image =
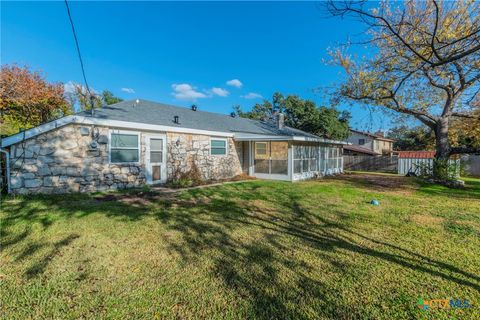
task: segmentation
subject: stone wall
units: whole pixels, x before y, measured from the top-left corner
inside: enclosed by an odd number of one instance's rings
[[[190,170],[194,161],[200,171],[204,180],[219,180],[233,177],[242,173],[240,159],[242,159],[242,142],[235,142],[230,137],[228,140],[227,155],[210,155],[210,136],[175,133],[167,133],[167,171],[169,179],[173,179],[176,171],[182,172],[186,172]]]
[[[89,192],[104,190],[129,188],[141,186],[146,183],[145,162],[145,140],[144,133],[140,133],[140,160],[138,164],[109,164],[108,145],[109,128],[77,125],[68,125],[27,140],[21,143],[11,146],[10,153],[12,169],[11,174],[11,191],[16,194],[46,193]],[[205,180],[215,180],[229,178],[241,173],[240,157],[241,153],[241,143],[235,143],[232,139],[228,140],[228,156],[210,155],[210,136],[199,135],[167,133],[167,170],[169,179],[173,179],[173,174],[176,170],[187,171],[191,168],[192,160],[196,162]],[[96,147],[92,147],[92,142],[96,142]]]
[[[108,155],[108,128],[76,125],[69,125],[27,140],[11,147],[10,153],[12,166],[11,175],[11,191],[16,194],[39,193],[89,192],[110,189],[119,189],[139,186],[145,184],[145,176],[142,164],[136,165],[109,164]],[[91,144],[95,140],[98,147],[94,148]],[[96,137],[92,138],[92,130]]]

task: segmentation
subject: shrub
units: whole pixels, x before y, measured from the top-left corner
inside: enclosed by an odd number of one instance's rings
[[[176,168],[173,174],[173,179],[167,183],[167,186],[174,188],[183,188],[200,185],[204,183],[202,175],[194,159],[193,159],[189,170],[184,172],[181,171],[180,167]]]

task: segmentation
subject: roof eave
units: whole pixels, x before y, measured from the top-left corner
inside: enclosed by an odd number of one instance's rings
[[[223,137],[232,137],[235,135],[230,132],[213,131],[170,126],[149,124],[134,122],[103,119],[74,115],[70,115],[38,126],[21,132],[2,139],[1,140],[1,147],[8,147],[12,145],[50,131],[72,123],[76,124],[106,126],[105,127],[128,129],[151,131],[174,132],[196,134]]]

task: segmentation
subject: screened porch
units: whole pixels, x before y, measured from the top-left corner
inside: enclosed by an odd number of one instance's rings
[[[244,166],[246,168],[245,172],[252,176],[263,179],[268,179],[292,181],[302,180],[339,173],[343,172],[342,144],[330,144],[318,142],[288,141],[264,140],[266,141],[243,141],[243,158],[246,163]]]

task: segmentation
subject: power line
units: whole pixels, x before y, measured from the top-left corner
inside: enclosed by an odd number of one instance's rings
[[[83,61],[80,50],[79,43],[77,37],[76,32],[73,21],[71,15],[69,6],[67,0],[65,0],[65,3],[68,15],[72,30],[76,46],[76,48],[81,67],[83,78],[85,85],[87,91],[90,97],[92,97],[92,95],[90,91],[86,77]],[[93,111],[93,104],[92,106],[91,105]]]

